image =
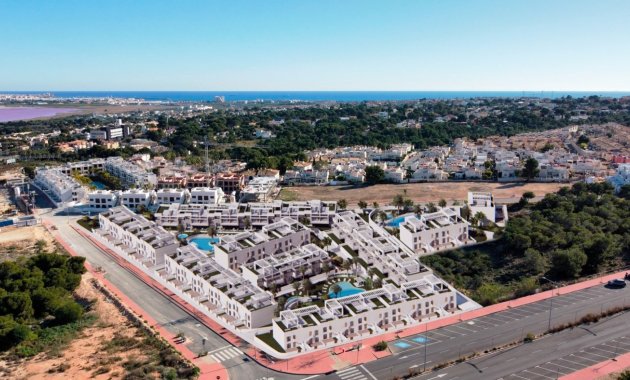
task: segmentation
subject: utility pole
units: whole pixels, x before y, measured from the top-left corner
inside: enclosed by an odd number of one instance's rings
[[[424,344],[424,358],[423,371],[426,371],[427,355],[427,351],[428,333],[428,323],[425,323],[425,327]]]
[[[548,331],[551,330],[552,313],[553,305],[553,292],[557,287],[559,284],[556,282],[549,279],[545,277],[541,277],[541,279],[543,279],[552,283],[553,287],[551,291],[552,291],[550,299],[549,319],[548,322]]]

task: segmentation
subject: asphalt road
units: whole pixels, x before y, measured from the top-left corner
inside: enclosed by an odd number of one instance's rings
[[[625,313],[601,320],[597,323],[562,331],[533,342],[500,352],[475,359],[435,372],[416,377],[420,380],[435,379],[450,379],[469,380],[475,379],[535,380],[556,379],[562,376],[615,357],[630,352],[630,313]]]
[[[389,348],[394,354],[385,358],[365,364],[356,368],[358,372],[354,377],[349,376],[350,367],[324,378],[347,380],[389,379],[408,374],[410,369],[422,369],[425,365],[429,368],[438,364],[455,360],[475,352],[482,352],[487,349],[523,339],[527,333],[539,334],[547,330],[551,319],[551,326],[574,321],[589,313],[597,313],[613,307],[630,304],[630,288],[622,289],[609,289],[602,285],[563,295],[554,296],[552,300],[545,300],[456,324],[417,335],[389,342]],[[484,375],[477,373],[475,378],[491,378]],[[567,342],[574,347],[581,347],[579,343]],[[549,337],[540,341],[545,342]],[[425,378],[432,378],[435,374]]]
[[[105,271],[105,278],[113,284],[133,301],[141,307],[161,325],[174,334],[181,332],[187,337],[185,344],[194,352],[208,351],[208,358],[222,363],[228,370],[231,379],[286,379],[290,380],[303,378],[303,376],[295,376],[278,373],[260,365],[243,354],[239,348],[233,346],[219,335],[196,320],[167,297],[138,279],[135,275],[119,266],[114,260],[76,232],[69,224],[71,220],[76,218],[63,215],[54,215],[50,212],[40,215],[43,219],[48,220],[57,227],[59,233],[71,246],[76,252],[85,257],[92,266],[99,266]]]

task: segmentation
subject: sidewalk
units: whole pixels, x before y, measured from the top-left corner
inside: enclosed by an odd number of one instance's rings
[[[131,310],[143,319],[165,339],[171,343],[176,336],[163,327],[139,306],[129,298],[115,286],[108,281],[101,272],[96,271],[87,261],[85,264],[87,270],[104,286],[117,297]],[[219,363],[208,363],[208,358],[198,358],[196,353],[194,353],[182,344],[178,345],[170,344],[184,357],[195,365],[200,369],[200,379],[229,379],[227,369]],[[49,224],[45,222],[44,225],[51,234],[71,255],[75,256],[79,255],[74,250],[59,234],[51,229]],[[113,259],[121,266],[128,268],[125,261],[114,256]],[[85,236],[83,232],[75,228],[82,236]],[[99,250],[104,248],[99,246]],[[96,242],[90,239],[92,243]]]
[[[623,271],[559,288],[451,316],[406,328],[327,349],[309,352],[287,360],[280,359],[272,362],[265,358],[260,351],[250,345],[244,352],[259,363],[264,366],[277,371],[293,374],[311,375],[324,373],[345,368],[350,366],[367,363],[391,355],[391,351],[375,352],[371,347],[379,341],[391,341],[422,333],[468,320],[507,310],[512,308],[547,299],[557,295],[566,294],[602,284],[612,279],[622,277],[627,271]],[[109,255],[121,266],[131,271],[139,278],[150,286],[170,297],[184,309],[218,334],[222,336],[232,344],[238,347],[245,344],[240,338],[226,330],[216,322],[197,311],[191,306],[142,272],[94,239],[80,227],[72,226],[76,231]]]
[[[560,380],[572,380],[595,379],[602,379],[602,380],[611,378],[610,374],[622,372],[626,368],[630,367],[630,352],[617,357],[615,361],[611,360],[608,360],[583,369],[567,375],[560,377]]]

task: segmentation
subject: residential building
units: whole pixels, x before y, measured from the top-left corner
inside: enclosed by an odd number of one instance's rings
[[[224,191],[220,188],[199,187],[190,189],[190,203],[195,204],[212,204],[216,205],[224,202]]]
[[[240,202],[265,202],[271,195],[277,184],[277,179],[273,177],[254,177],[241,192]]]
[[[216,175],[215,180],[215,186],[221,188],[225,194],[230,194],[239,192],[243,189],[245,180],[243,176],[237,173],[221,173]]]
[[[274,255],[306,244],[310,242],[310,230],[298,222],[290,218],[283,218],[278,222],[265,226],[259,231],[252,232],[248,231],[242,232],[235,235],[226,235],[219,244],[215,245],[214,250],[215,259],[222,267],[234,270],[238,270],[243,264]]]
[[[106,190],[96,190],[88,193],[88,205],[91,209],[102,210],[109,209],[117,206],[120,198],[120,194],[116,191]]]
[[[486,192],[468,192],[468,206],[470,209],[472,217],[473,216],[480,212],[482,213],[487,221],[494,223],[496,222],[496,207],[492,193]]]
[[[177,203],[178,204],[185,203],[190,197],[190,193],[185,189],[167,188],[163,188],[156,191],[157,203],[161,205],[165,205]]]
[[[120,198],[120,204],[128,208],[133,210],[137,210],[141,206],[145,207],[149,206],[155,193],[149,190],[135,189],[131,189],[122,192]]]
[[[38,168],[35,177],[31,183],[37,187],[46,194],[56,207],[72,202],[79,202],[83,201],[86,195],[85,189],[73,178],[65,174],[59,168]]]
[[[147,171],[127,161],[120,157],[108,157],[103,168],[109,172],[109,173],[119,178],[123,186],[131,188],[155,188],[157,184],[157,176],[153,173]]]
[[[460,217],[458,211],[452,208],[444,208],[436,212],[424,214],[419,216],[413,215],[406,216],[404,221],[400,223],[400,240],[408,247],[421,254],[430,254],[441,250],[455,248],[459,246],[475,242],[468,234],[469,223]]]

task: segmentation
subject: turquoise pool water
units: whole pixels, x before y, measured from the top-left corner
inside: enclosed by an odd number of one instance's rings
[[[404,216],[400,216],[398,217],[390,220],[385,224],[390,227],[394,227],[399,228],[400,223],[402,223],[405,219],[405,217]]]
[[[214,248],[212,244],[220,243],[220,239],[215,237],[194,237],[189,240],[189,243],[193,244],[198,248],[206,251],[213,252]]]
[[[341,286],[341,291],[338,295],[333,292],[332,291],[332,284],[329,288],[329,292],[328,294],[331,299],[333,298],[342,297],[353,295],[361,293],[365,291],[364,289],[354,287],[351,283],[344,281],[342,282],[338,282],[337,285]]]
[[[105,184],[102,183],[98,181],[92,181],[91,184],[93,186],[97,189],[100,190],[102,190],[106,188]]]

